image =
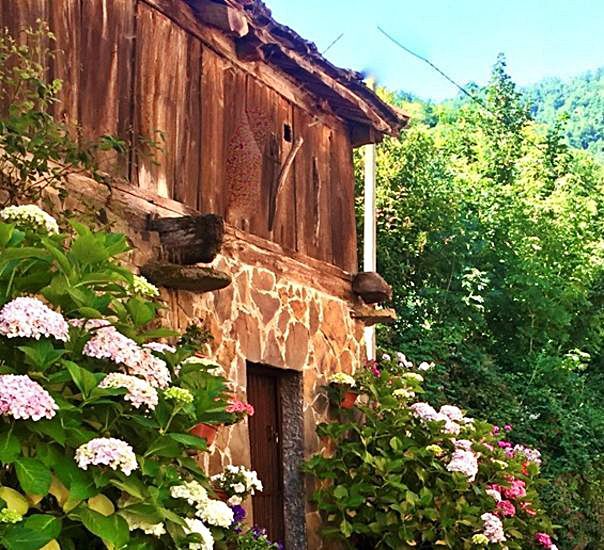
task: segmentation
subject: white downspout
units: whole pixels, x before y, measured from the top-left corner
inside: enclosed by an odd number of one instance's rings
[[[377,270],[376,263],[376,145],[372,143],[364,146],[364,227],[363,268],[365,272],[374,272]],[[364,329],[364,338],[368,361],[376,358],[376,339],[375,326],[371,326]],[[375,86],[374,82],[368,80],[367,84],[370,89],[375,90]]]

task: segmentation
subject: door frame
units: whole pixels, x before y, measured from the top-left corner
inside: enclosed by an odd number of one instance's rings
[[[284,542],[286,550],[306,550],[305,502],[304,481],[301,469],[304,459],[303,379],[302,373],[294,370],[274,367],[264,364],[246,361],[246,381],[249,372],[255,372],[259,374],[275,378],[277,382],[277,410],[279,427],[280,470],[281,475],[280,484],[283,500],[283,514],[285,535]]]

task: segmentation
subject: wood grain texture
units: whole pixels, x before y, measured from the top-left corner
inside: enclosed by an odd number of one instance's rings
[[[137,154],[138,185],[143,188],[155,190],[161,196],[174,197],[175,185],[183,166],[179,161],[182,153],[184,120],[186,102],[185,79],[187,55],[187,35],[163,15],[143,4],[139,4],[137,16],[136,111],[136,133],[146,138],[153,137],[161,146],[161,150],[148,151],[151,155]]]
[[[82,127],[82,137],[84,141],[93,140],[104,134],[114,135],[127,141],[131,139],[132,117],[131,112],[134,44],[135,0],[86,0],[81,3],[80,47],[81,71],[79,78],[79,113],[78,120]],[[120,159],[117,166],[113,166],[116,158],[114,153],[105,153],[100,156],[104,168],[110,166],[121,176],[128,177],[129,170],[127,160]]]
[[[177,127],[177,132],[175,178],[173,198],[194,208],[198,208],[198,199],[202,168],[201,163],[202,117],[201,113],[202,107],[201,92],[202,49],[201,42],[195,37],[187,36],[184,82],[185,100],[181,107],[185,110],[181,129]]]
[[[296,246],[296,237],[297,217],[295,179],[296,174],[295,165],[295,159],[301,151],[300,149],[294,158],[294,163],[287,173],[287,177],[283,181],[276,197],[273,228],[271,234],[271,238],[286,250],[294,250]],[[276,127],[275,131],[278,136],[280,147],[279,172],[281,172],[294,143],[303,136],[294,136],[293,125],[293,106],[281,96],[276,96]],[[288,129],[289,135],[285,136]],[[285,138],[289,136],[289,141]]]
[[[80,0],[63,0],[59,1],[50,1],[48,5],[49,25],[56,38],[55,45],[56,50],[55,55],[50,64],[50,78],[62,80],[63,84],[58,96],[59,102],[53,106],[53,116],[64,122],[73,129],[73,134],[76,135],[76,128],[79,122],[78,111],[78,105],[80,90],[80,74],[81,4]]]
[[[357,250],[356,227],[354,196],[355,186],[353,166],[352,149],[349,138],[344,128],[338,126],[332,135],[330,154],[331,178],[329,192],[330,218],[332,253],[332,262],[348,272],[354,272],[358,271],[357,260]]]
[[[225,93],[225,73],[228,69],[228,63],[209,48],[202,49],[201,105],[201,167],[200,182],[198,192],[198,203],[200,211],[226,216],[225,169],[224,163],[225,155],[225,123],[224,119]]]

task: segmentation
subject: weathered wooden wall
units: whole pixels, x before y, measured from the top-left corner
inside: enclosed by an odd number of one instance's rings
[[[160,142],[162,151],[151,151],[139,148],[118,163],[117,173],[139,188],[174,199],[201,211],[222,214],[230,224],[280,244],[285,251],[296,251],[336,265],[347,271],[356,271],[356,249],[352,149],[346,123],[329,116],[307,100],[291,100],[303,96],[293,83],[258,69],[258,64],[237,61],[233,42],[227,37],[198,23],[183,0],[0,0],[0,23],[15,33],[40,18],[48,20],[60,51],[49,68],[52,77],[65,81],[56,115],[80,126],[82,139],[113,133],[129,142],[150,139]],[[300,136],[304,141],[278,197],[274,226],[269,229],[270,200],[286,156]],[[115,159],[106,154],[107,163]]]

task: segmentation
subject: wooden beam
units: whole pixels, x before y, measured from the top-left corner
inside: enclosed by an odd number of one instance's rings
[[[190,4],[199,18],[204,22],[208,24],[216,27],[230,34],[242,37],[248,34],[249,30],[247,19],[241,12],[224,4],[217,3],[210,0],[189,0]]]
[[[351,143],[353,147],[357,147],[369,144],[377,143],[381,142],[383,138],[383,134],[381,134],[368,125],[362,124],[350,124],[350,130],[349,128]]]
[[[215,291],[226,287],[231,284],[232,280],[228,274],[213,268],[196,266],[184,266],[176,264],[156,262],[153,262],[141,267],[141,272],[149,281],[158,286],[162,286],[167,288],[197,292],[201,293]]]
[[[242,61],[250,62],[265,61],[265,55],[261,47],[262,43],[251,33],[250,33],[244,37],[235,39],[235,44],[237,56]]]
[[[163,255],[169,262],[185,265],[200,263],[208,263],[212,262],[221,249],[224,238],[225,227],[223,218],[214,214],[191,216],[156,218],[149,218],[148,229],[159,233]]]
[[[360,320],[367,326],[372,326],[376,324],[392,324],[397,320],[397,316],[395,310],[391,308],[382,308],[378,309],[369,305],[361,304],[351,308],[351,317]]]
[[[356,274],[353,278],[352,286],[353,292],[361,297],[365,303],[371,304],[384,302],[392,300],[392,288],[377,272],[361,272]]]

